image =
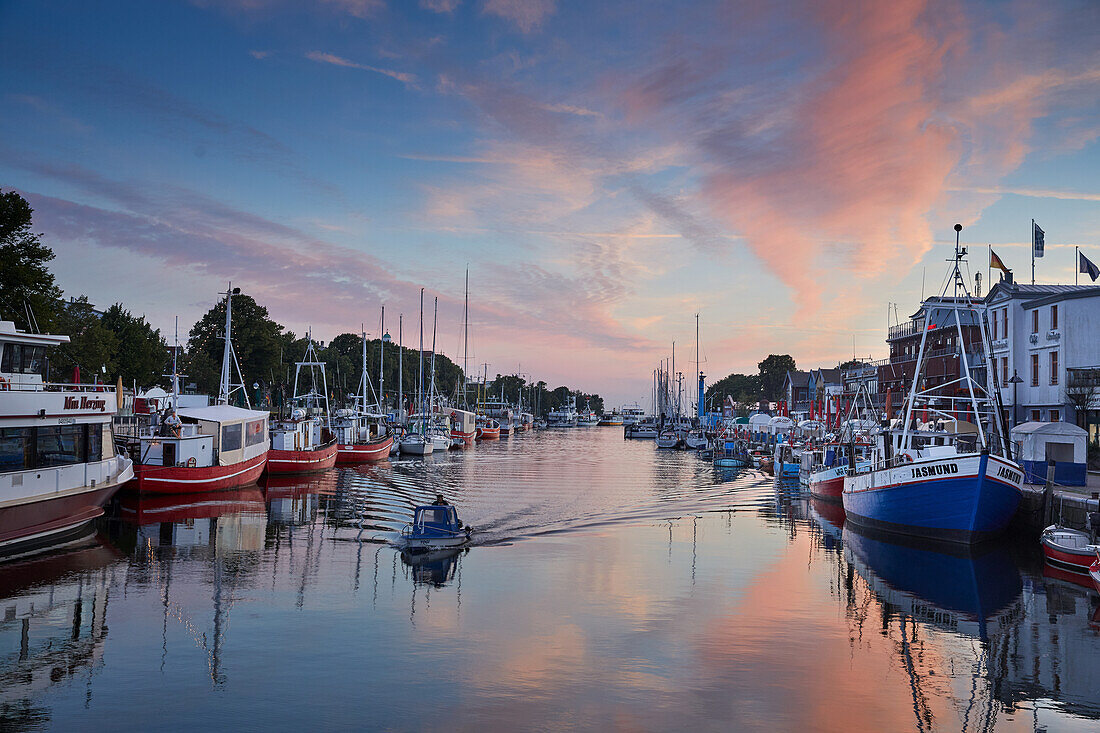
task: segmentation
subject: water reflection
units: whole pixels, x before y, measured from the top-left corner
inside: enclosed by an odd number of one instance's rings
[[[1100,633],[1095,592],[1043,573],[1037,549],[1021,539],[1018,548],[962,556],[852,531],[838,505],[809,500],[795,481],[775,482],[751,468],[727,479],[690,455],[654,450],[652,443],[622,440],[621,432],[593,429],[540,434],[441,455],[430,461],[396,461],[271,482],[239,492],[144,499],[125,496],[104,528],[112,550],[94,564],[54,572],[36,565],[4,592],[18,608],[1,629],[10,636],[0,680],[12,690],[4,715],[24,726],[107,728],[155,712],[163,727],[373,728],[406,730],[461,725],[473,728],[532,728],[934,730],[1087,729],[1100,719]],[[439,492],[451,500],[476,531],[473,550],[405,556],[388,542],[421,504]],[[92,651],[61,671],[49,652],[70,643],[76,616]],[[31,616],[24,663],[20,661],[23,610],[51,592],[56,615]]]
[[[118,551],[100,542],[92,532],[66,549],[4,564],[0,577],[0,730],[18,730],[44,725],[50,720],[50,710],[36,702],[54,686],[67,684],[78,677],[90,676],[102,663],[107,631],[106,619],[113,567],[121,557]]]

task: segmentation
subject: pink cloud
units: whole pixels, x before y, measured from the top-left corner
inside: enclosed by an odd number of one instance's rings
[[[407,86],[415,87],[417,79],[414,74],[396,71],[353,62],[345,58],[329,53],[317,51],[305,53],[306,58],[315,62],[368,71],[386,76],[399,81]]]

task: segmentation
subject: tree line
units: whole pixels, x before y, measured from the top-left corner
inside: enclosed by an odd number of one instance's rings
[[[49,332],[69,335],[72,342],[50,349],[47,376],[51,381],[70,381],[78,368],[81,381],[115,382],[120,376],[124,384],[141,387],[168,386],[172,351],[165,334],[118,302],[99,312],[84,295],[66,299],[48,265],[56,256],[33,229],[33,208],[15,191],[0,192],[0,316],[25,331]],[[270,318],[267,308],[246,293],[233,295],[233,342],[250,398],[272,405],[281,404],[291,396],[296,364],[306,353],[307,338],[296,334]],[[190,328],[179,355],[179,370],[199,393],[217,395],[220,378],[226,303],[223,298]],[[382,354],[386,406],[396,409],[399,367],[406,406],[411,404],[419,379],[418,350],[406,347],[399,353],[398,344],[377,337],[367,341],[367,369],[374,391],[379,389],[379,358]],[[329,395],[334,407],[352,403],[362,374],[362,336],[344,332],[316,351],[326,366]],[[550,390],[545,382],[529,384],[523,377],[498,375],[481,390],[481,397],[503,395],[513,404],[521,399],[532,410],[537,403],[543,413],[567,403],[576,392],[580,408],[589,400],[593,410],[603,410],[603,399],[562,386]],[[446,397],[462,399],[464,375],[461,367],[443,354],[435,354],[435,390]],[[478,387],[470,385],[464,390],[471,406],[478,400]],[[425,388],[431,381],[427,351],[424,364]]]

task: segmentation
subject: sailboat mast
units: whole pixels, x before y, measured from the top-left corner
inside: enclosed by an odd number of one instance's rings
[[[432,347],[430,365],[430,377],[429,400],[429,406],[433,399],[435,391],[435,367],[436,337],[438,310],[438,297],[435,297],[434,304],[432,343]]]
[[[172,408],[178,410],[179,406],[179,390],[177,361],[179,345],[178,336],[178,314],[175,318],[175,332],[173,354],[172,381],[173,396],[172,403]]]
[[[360,414],[366,414],[366,393],[367,371],[366,346],[366,339],[365,324],[361,324],[362,375],[361,376],[360,391],[359,410]]]
[[[423,302],[424,288],[421,288],[420,297],[420,306],[419,329],[420,333],[419,344],[418,369],[417,401],[419,414],[423,417],[423,388],[424,380],[423,357]],[[421,419],[421,432],[423,432],[423,422]]]
[[[463,384],[462,391],[463,407],[468,408],[467,392],[468,374],[468,310],[469,278],[469,269],[467,266],[465,277],[465,289],[463,319],[464,326],[463,341]]]
[[[403,314],[399,314],[399,341],[398,352],[399,358],[398,389],[398,409],[400,417],[399,423],[404,424],[405,420],[405,412],[403,396]]]
[[[381,308],[380,333],[379,378],[379,411],[385,414],[384,381],[384,372],[383,368],[384,362],[385,332],[385,323],[384,316],[385,308],[383,304]]]
[[[699,345],[699,315],[697,312],[695,316],[696,322],[696,377],[698,384],[698,390],[696,411],[697,417],[701,423],[703,412],[702,406],[703,396],[702,383],[700,366]]]

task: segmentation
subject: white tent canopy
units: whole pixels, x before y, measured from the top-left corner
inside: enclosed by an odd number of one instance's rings
[[[1083,463],[1087,462],[1087,432],[1074,424],[1065,422],[1025,422],[1011,429],[1011,437],[1019,458],[1028,461],[1046,461],[1049,457],[1059,462]]]

